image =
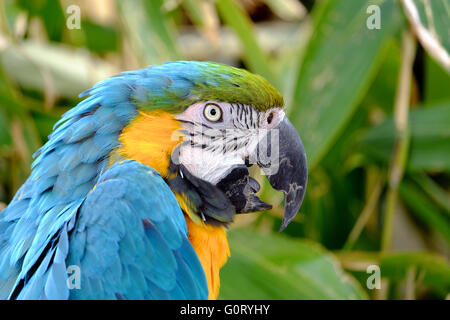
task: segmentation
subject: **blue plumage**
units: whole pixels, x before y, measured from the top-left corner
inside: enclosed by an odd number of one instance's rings
[[[72,233],[70,243],[74,243],[68,257],[67,263],[79,266],[81,270],[81,289],[70,291],[70,297],[80,299],[115,299],[119,296],[128,299],[140,299],[163,298],[155,292],[164,292],[164,298],[177,299],[207,299],[206,279],[195,252],[185,249],[190,246],[187,237],[187,231],[183,215],[171,190],[156,171],[134,161],[128,160],[121,163],[117,163],[101,176],[96,188],[89,194],[81,208],[76,226]],[[185,267],[189,263],[193,268]],[[142,201],[136,202],[136,197]],[[84,283],[90,283],[85,288]],[[183,286],[190,287],[182,290]]]
[[[138,105],[149,103],[150,95],[155,99],[164,95],[168,102],[189,94],[190,81],[178,79],[177,70],[167,72],[169,68],[161,66],[127,73],[105,80],[83,94],[90,96],[68,111],[56,125],[46,144],[36,152],[32,174],[19,190],[10,205],[0,213],[0,299],[88,299],[143,299],[182,298],[201,299],[208,297],[205,276],[195,252],[187,239],[186,222],[171,190],[153,169],[132,161],[119,162],[109,168],[109,155],[119,144],[118,138],[121,131],[138,112]],[[69,290],[66,284],[68,277],[66,268],[73,263],[81,268],[82,281],[80,290]],[[169,94],[166,90],[175,79],[180,80]],[[198,72],[196,65],[189,73]],[[182,70],[183,64],[174,69]]]

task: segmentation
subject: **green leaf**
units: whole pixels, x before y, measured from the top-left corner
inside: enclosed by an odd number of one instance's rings
[[[301,134],[305,146],[310,169],[314,168],[329,149],[351,117],[367,90],[374,76],[390,38],[398,29],[399,24],[402,20],[397,3],[393,1],[359,1],[337,0],[323,2],[316,10],[314,31],[306,52],[301,68],[297,82],[293,100],[295,107],[290,116],[291,120]],[[369,15],[365,10],[372,4],[379,5],[381,12],[381,28],[371,30],[367,28],[366,23]]]
[[[390,115],[393,111],[393,106],[395,102],[396,91],[402,56],[400,43],[394,39],[389,42],[387,50],[389,52],[383,60],[377,74],[363,100],[359,108],[366,108],[370,111],[374,108],[379,108],[386,114]],[[363,125],[367,126],[366,119]]]
[[[85,33],[86,41],[86,45],[88,49],[94,52],[103,53],[110,51],[116,51],[118,48],[118,35],[116,30],[112,27],[103,26],[99,24],[94,23],[91,21],[87,20],[82,22],[82,28]]]
[[[413,175],[412,178],[422,189],[427,195],[429,197],[446,212],[450,219],[450,198],[446,190],[442,188],[432,179],[428,175],[424,174],[419,174],[417,175]]]
[[[205,26],[204,18],[202,14],[202,11],[200,7],[202,5],[202,1],[194,0],[183,0],[183,5],[188,14],[190,18],[196,26],[201,27]]]
[[[427,55],[426,54],[425,61],[425,72],[424,95],[424,100],[426,104],[430,104],[434,102],[441,102],[446,100],[450,97],[449,93],[448,88],[450,88],[450,73],[446,72],[438,63]]]
[[[162,10],[164,0],[154,0],[152,1],[146,1],[144,2],[150,26],[154,33],[161,39],[167,50],[170,56],[175,58],[179,58],[178,50],[175,43],[175,29],[173,25],[168,17]]]
[[[137,0],[121,1],[116,1],[127,39],[130,43],[134,52],[142,64],[160,64],[168,60],[179,60],[178,49],[175,44],[173,27],[162,10],[162,0],[147,1]]]
[[[422,170],[439,172],[444,171],[450,171],[450,131],[449,127],[450,119],[450,101],[448,102],[425,107],[420,107],[411,111],[409,117],[409,121],[411,134],[410,151],[407,167],[409,171],[420,171]],[[361,147],[370,157],[374,157],[387,163],[390,159],[395,139],[395,129],[393,119],[391,118],[380,125],[370,129],[361,140]]]
[[[392,281],[401,282],[405,280],[409,271],[413,268],[416,268],[416,280],[415,286],[419,289],[425,286],[431,289],[445,299],[450,291],[450,266],[447,259],[438,255],[426,252],[414,252],[382,253],[363,251],[341,252],[335,253],[341,263],[346,269],[363,274],[363,279],[367,279],[366,267],[370,265],[376,265],[380,266],[381,277],[386,278]]]
[[[409,182],[405,181],[400,184],[399,193],[402,198],[407,204],[413,214],[417,216],[420,220],[428,225],[431,229],[439,232],[450,245],[450,220],[448,215],[440,210],[415,186]]]
[[[384,255],[381,258],[381,264],[380,268],[382,277],[387,277],[396,280],[403,280],[410,268],[417,267],[417,273],[421,282],[429,286],[438,292],[444,297],[450,292],[450,268],[449,263],[445,259],[435,255],[427,253],[393,253]]]
[[[21,0],[17,2],[21,7],[27,11],[31,17],[39,17],[44,25],[48,36],[50,40],[55,41],[62,41],[62,33],[65,27],[65,18],[63,9],[60,1],[49,0],[31,1]]]
[[[226,24],[232,28],[239,38],[241,42],[245,56],[244,59],[247,66],[253,71],[261,75],[274,85],[276,86],[276,78],[271,67],[271,65],[267,56],[258,43],[254,33],[252,24],[250,19],[241,7],[233,0],[218,0],[216,5],[220,15]]]
[[[315,242],[304,240],[297,240],[276,234],[260,234],[250,230],[237,229],[229,232],[229,241],[231,253],[230,259],[221,271],[221,285],[220,298],[225,299],[365,299],[366,295],[360,286],[348,275],[343,272],[334,257],[323,249]]]

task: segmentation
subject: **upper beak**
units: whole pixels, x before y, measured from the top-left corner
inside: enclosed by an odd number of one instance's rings
[[[285,198],[284,214],[281,227],[280,232],[285,229],[295,216],[300,208],[306,190],[307,178],[307,164],[305,151],[301,140],[296,130],[286,116],[279,124],[279,125],[269,131],[266,141],[263,139],[259,144],[263,144],[262,148],[258,145],[259,153],[257,157],[257,163],[265,173],[269,182],[273,188],[284,192]],[[267,157],[261,157],[266,150],[271,155]]]

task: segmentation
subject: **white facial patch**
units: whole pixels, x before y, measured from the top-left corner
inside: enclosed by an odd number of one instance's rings
[[[177,150],[178,152],[171,160],[177,164],[182,164],[194,175],[213,184],[217,184],[222,179],[237,165],[244,165],[246,160],[254,155],[259,142],[266,137],[267,131],[277,126],[284,117],[284,112],[278,108],[273,108],[264,112],[260,112],[250,106],[237,104],[231,104],[223,102],[208,101],[194,104],[187,108],[182,114],[178,115],[177,119],[181,121],[184,131],[184,140]],[[205,107],[213,102],[222,112],[220,121],[209,121],[204,114]]]

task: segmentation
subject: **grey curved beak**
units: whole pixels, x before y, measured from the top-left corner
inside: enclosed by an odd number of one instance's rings
[[[307,164],[305,151],[301,140],[296,130],[289,120],[285,117],[278,126],[270,130],[267,135],[267,139],[260,141],[258,147],[257,164],[265,173],[271,186],[276,190],[282,191],[285,195],[284,215],[280,229],[280,232],[284,230],[296,215],[299,210],[303,200],[306,189],[307,181]]]

